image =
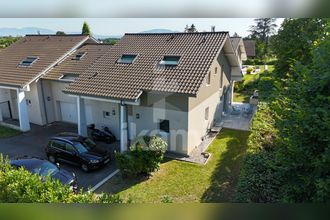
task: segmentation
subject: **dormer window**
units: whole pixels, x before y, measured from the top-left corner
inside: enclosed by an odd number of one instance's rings
[[[81,60],[86,54],[86,52],[78,52],[74,58],[72,59],[75,60]]]
[[[137,56],[138,55],[132,54],[123,54],[117,61],[117,63],[126,64],[132,64],[135,60]]]
[[[71,73],[66,73],[62,75],[59,79],[59,80],[68,82],[72,82],[76,80],[75,79],[79,76],[77,74]]]
[[[162,65],[174,66],[178,65],[180,58],[180,56],[164,56],[162,60],[161,60],[159,64]]]
[[[22,59],[21,63],[18,65],[22,67],[27,67],[32,66],[32,64],[38,60],[38,57],[29,56],[27,57],[23,60]]]

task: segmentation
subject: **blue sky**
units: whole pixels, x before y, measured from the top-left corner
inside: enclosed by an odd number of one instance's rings
[[[81,32],[82,22],[87,21],[93,33],[97,35],[122,35],[128,32],[141,32],[141,31],[159,28],[170,29],[176,31],[182,31],[186,25],[194,23],[199,31],[209,31],[212,25],[216,26],[216,31],[230,31],[231,36],[235,31],[241,36],[248,36],[248,32],[249,26],[254,24],[253,18],[0,18],[0,28],[12,28],[35,27],[51,29],[56,31],[59,30],[67,32]],[[279,25],[284,20],[279,18],[276,23]]]

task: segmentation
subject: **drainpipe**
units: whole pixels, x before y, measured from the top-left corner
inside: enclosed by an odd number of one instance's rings
[[[48,118],[46,107],[46,103],[44,93],[44,86],[42,78],[40,81],[41,88],[41,92],[43,101],[43,106],[44,112],[46,123],[47,124],[49,123]]]
[[[127,150],[127,115],[127,107],[123,100],[122,102],[121,100],[120,107],[120,152],[123,152]]]

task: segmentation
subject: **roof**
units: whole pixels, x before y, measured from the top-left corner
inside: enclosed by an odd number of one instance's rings
[[[255,47],[255,40],[243,40],[246,51],[247,56],[250,57],[254,57],[256,56]]]
[[[105,55],[100,58],[80,77],[67,88],[63,91],[66,93],[107,98],[135,100],[140,96],[143,91],[153,91],[170,92],[191,95],[196,95],[212,63],[218,54],[228,36],[228,32],[201,32],[199,33],[161,33],[125,34],[123,38],[114,45]],[[163,66],[158,64],[165,55],[177,55],[181,57],[177,66]],[[124,54],[135,54],[138,56],[132,64],[119,64],[115,62]]]
[[[46,79],[57,80],[63,76],[63,74],[75,74],[80,75],[99,58],[108,50],[110,49],[111,45],[107,44],[85,44],[68,57],[63,61],[50,70],[42,79]],[[87,53],[79,60],[74,59],[78,53]]]
[[[242,38],[240,37],[231,37],[231,42],[235,51],[236,51]]]
[[[60,36],[54,35],[27,35],[5,49],[0,54],[0,84],[3,85],[17,87],[23,87],[27,85],[35,79],[46,70],[60,60],[64,55],[89,38],[85,35],[64,35]],[[29,67],[19,67],[20,61],[30,56],[38,57],[38,60]]]

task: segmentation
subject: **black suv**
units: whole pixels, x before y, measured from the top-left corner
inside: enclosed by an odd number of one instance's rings
[[[72,164],[79,165],[83,171],[87,172],[93,169],[98,168],[110,162],[110,154],[107,150],[97,147],[95,143],[91,139],[79,135],[74,133],[61,133],[52,138],[45,147],[45,151],[47,156],[50,161],[54,163],[59,160]]]
[[[59,168],[59,165],[56,165],[46,160],[37,158],[32,158],[24,157],[22,158],[17,158],[10,160],[10,163],[12,167],[18,168],[22,167],[32,173],[40,175],[41,177],[45,177],[48,175],[53,179],[58,179],[62,184],[66,184],[70,186],[71,189],[75,192],[79,191],[78,190],[77,180],[75,174]]]

